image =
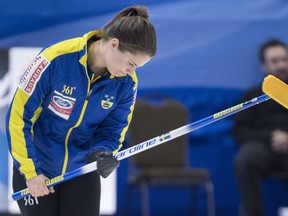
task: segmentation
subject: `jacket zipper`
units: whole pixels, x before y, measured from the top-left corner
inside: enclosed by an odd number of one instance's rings
[[[65,141],[65,153],[64,160],[62,168],[62,174],[66,173],[67,166],[68,162],[69,155],[68,148],[68,141],[73,129],[79,126],[81,123],[83,119],[83,117],[85,113],[87,106],[92,90],[93,89],[91,89],[93,85],[97,79],[101,78],[101,76],[98,76],[98,77],[94,79],[94,75],[92,75],[92,77],[91,81],[88,75],[87,71],[86,69],[86,73],[88,80],[88,86],[87,93],[82,110],[80,114],[80,116],[78,120],[74,126],[70,128],[69,129],[66,136]],[[93,84],[92,82],[93,80]]]
[[[66,173],[67,166],[68,162],[69,155],[68,148],[68,141],[70,136],[73,129],[79,126],[82,121],[84,114],[85,113],[88,102],[87,97],[90,96],[91,92],[90,90],[91,86],[91,81],[87,72],[87,68],[86,70],[86,75],[88,79],[88,85],[86,98],[83,105],[80,115],[80,118],[79,116],[78,120],[74,126],[70,127],[67,133],[65,140],[65,154],[62,169],[62,174]],[[93,79],[93,76],[92,77]]]

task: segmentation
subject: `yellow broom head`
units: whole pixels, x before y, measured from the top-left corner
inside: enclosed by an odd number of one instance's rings
[[[267,75],[269,76],[265,77],[262,87],[263,92],[271,98],[283,106],[288,109],[288,85],[279,79],[272,75]]]

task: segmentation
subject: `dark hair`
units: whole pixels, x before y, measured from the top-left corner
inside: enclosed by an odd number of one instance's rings
[[[124,9],[120,12],[108,23],[102,29],[107,32],[107,37],[103,38],[107,40],[110,38],[116,38],[120,41],[119,47],[120,51],[125,52],[123,51],[128,51],[132,53],[141,52],[147,54],[151,57],[155,55],[156,51],[156,33],[152,23],[149,20],[147,8],[143,6],[133,6]]]
[[[287,49],[287,48],[286,44],[279,40],[275,39],[270,39],[272,40],[269,40],[263,44],[262,45],[260,49],[259,56],[261,62],[264,63],[265,61],[265,54],[266,50],[272,47],[280,46],[286,49]]]

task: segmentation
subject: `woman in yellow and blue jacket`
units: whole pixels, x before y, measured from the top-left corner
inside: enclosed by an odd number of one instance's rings
[[[88,215],[99,215],[100,191],[100,176],[107,177],[120,163],[112,156],[120,149],[132,117],[137,89],[137,80],[135,69],[146,64],[156,52],[156,36],[154,28],[148,17],[147,8],[140,6],[125,8],[100,30],[92,31],[80,37],[67,40],[48,46],[41,51],[22,76],[7,115],[7,135],[10,151],[14,161],[13,184],[14,191],[18,191],[28,187],[29,191],[32,196],[18,201],[22,215]],[[73,170],[93,161],[99,161],[97,172],[84,175],[49,189],[45,184],[46,180]],[[32,204],[25,199],[35,199]]]

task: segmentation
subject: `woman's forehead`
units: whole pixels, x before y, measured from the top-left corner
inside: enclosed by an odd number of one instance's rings
[[[149,61],[150,61],[151,57],[148,55],[142,52],[138,52],[134,54],[133,54],[129,52],[124,52],[122,53],[125,59],[129,61],[131,61],[131,62],[139,67],[143,66],[145,64]]]

